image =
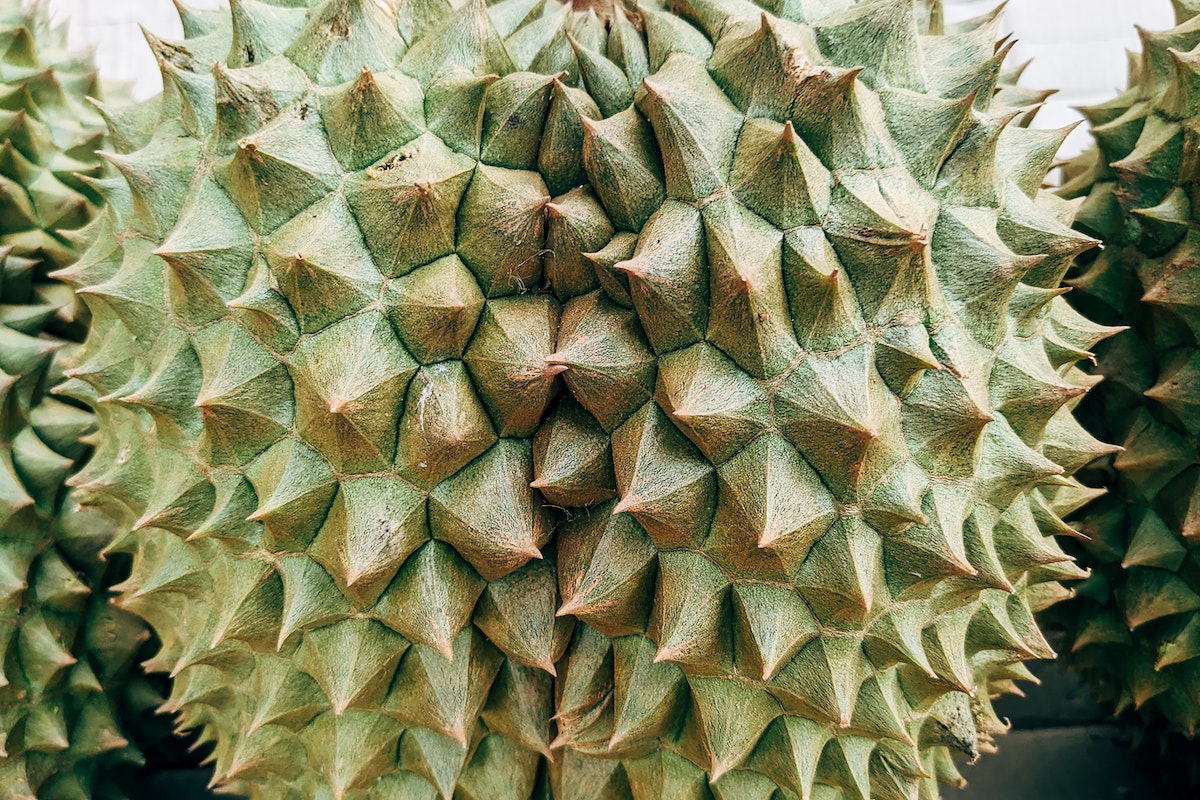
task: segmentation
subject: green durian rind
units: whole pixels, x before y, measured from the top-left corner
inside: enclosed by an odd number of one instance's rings
[[[1003,728],[989,700],[1029,675],[1021,661],[1052,655],[1030,614],[1063,594],[1057,580],[1080,576],[1053,538],[1081,491],[1068,474],[1107,449],[1074,426],[1069,411],[1087,386],[1073,366],[1088,350],[1057,294],[1063,271],[1094,240],[1071,231],[1072,208],[1040,188],[1059,136],[1025,129],[1037,94],[1004,87],[995,14],[947,30],[936,2],[819,0],[761,7],[740,0],[567,7],[554,0],[240,2],[231,14],[184,12],[184,42],[151,41],[167,87],[158,99],[110,116],[123,184],[105,187],[110,211],[88,256],[62,274],[86,300],[96,322],[68,390],[97,409],[97,454],[74,483],[89,501],[117,517],[135,566],[120,603],[149,621],[164,645],[147,665],[175,678],[167,708],[212,744],[216,783],[255,798],[796,798],[937,798],[939,783],[961,783],[951,754],[978,755]]]
[[[1200,178],[1196,132],[1200,114],[1200,20],[1194,3],[1176,2],[1177,27],[1163,32],[1141,31],[1142,53],[1130,57],[1129,87],[1114,99],[1083,111],[1093,128],[1097,146],[1068,164],[1062,195],[1079,201],[1078,229],[1104,240],[1106,249],[1081,260],[1071,279],[1073,306],[1098,321],[1127,328],[1097,348],[1093,380],[1104,379],[1078,411],[1087,429],[1124,449],[1089,473],[1088,483],[1108,488],[1111,494],[1085,507],[1073,524],[1087,536],[1077,547],[1092,576],[1077,587],[1078,599],[1058,610],[1071,642],[1068,661],[1118,714],[1194,736],[1200,721],[1200,586],[1200,487],[1197,483],[1200,411],[1193,403],[1198,333],[1196,269],[1200,222],[1193,205]]]
[[[110,604],[108,588],[119,568],[102,554],[116,531],[111,519],[93,508],[83,508],[64,482],[87,457],[97,425],[82,404],[54,395],[86,332],[87,314],[66,285],[50,278],[49,273],[73,264],[89,235],[83,227],[98,215],[104,163],[96,151],[105,143],[104,120],[88,99],[101,95],[91,60],[68,50],[65,29],[50,25],[45,7],[27,8],[15,0],[0,3],[0,243],[0,465],[0,736],[0,796],[15,798],[119,797],[134,789],[132,769],[144,762],[136,730],[162,701],[135,666],[151,635],[139,618]]]

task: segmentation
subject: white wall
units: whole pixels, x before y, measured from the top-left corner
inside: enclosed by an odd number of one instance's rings
[[[1008,0],[1004,28],[1019,40],[1011,57],[1015,62],[1033,59],[1022,83],[1032,87],[1062,89],[1039,115],[1038,125],[1057,128],[1080,118],[1071,107],[1101,102],[1125,85],[1126,49],[1140,49],[1133,25],[1162,30],[1172,24],[1169,0]],[[50,0],[51,9],[61,18],[69,19],[73,38],[77,44],[95,44],[101,70],[108,78],[133,82],[137,96],[147,97],[160,89],[159,74],[138,29],[139,23],[157,35],[172,38],[181,34],[171,0]],[[989,11],[999,0],[945,0],[950,19],[962,19]],[[1064,155],[1082,150],[1090,139],[1082,127],[1066,142]],[[186,0],[190,6],[211,8],[222,5],[222,0]]]

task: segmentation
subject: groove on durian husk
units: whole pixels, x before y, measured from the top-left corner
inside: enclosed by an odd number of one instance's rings
[[[106,186],[110,226],[79,264],[63,273],[90,305],[96,323],[68,389],[94,406],[101,426],[96,456],[74,483],[118,520],[135,563],[121,605],[147,618],[164,645],[147,666],[175,677],[167,709],[211,744],[216,783],[256,798],[822,798],[936,798],[939,783],[961,783],[953,758],[978,756],[1002,730],[989,698],[1028,676],[1021,661],[1052,655],[1030,614],[1062,594],[1056,581],[1081,575],[1052,539],[1081,491],[1068,475],[1105,449],[1075,426],[1068,411],[1088,385],[1073,368],[1096,340],[1093,326],[1064,312],[1057,287],[1073,256],[1094,242],[1070,230],[1072,208],[1040,189],[1060,137],[1024,129],[1036,96],[1005,87],[995,14],[947,30],[936,2],[815,0],[762,8],[736,0],[611,8],[609,19],[551,2],[239,2],[231,14],[184,11],[184,42],[150,41],[164,75],[164,94],[138,108],[108,111],[123,184]]]
[[[1195,124],[1200,115],[1197,99],[1200,22],[1194,2],[1176,1],[1177,27],[1163,32],[1141,31],[1142,54],[1130,57],[1129,87],[1115,99],[1082,111],[1093,127],[1097,146],[1068,165],[1062,195],[1080,200],[1077,228],[1106,242],[1104,250],[1081,260],[1071,279],[1073,306],[1096,320],[1129,328],[1098,347],[1093,380],[1104,380],[1078,411],[1087,429],[1125,448],[1089,472],[1087,481],[1112,492],[1086,507],[1074,524],[1089,537],[1076,548],[1093,575],[1077,587],[1078,600],[1061,608],[1055,621],[1066,626],[1070,645],[1068,661],[1118,714],[1148,724],[1154,732],[1169,727],[1193,737],[1200,722],[1200,540],[1197,536],[1197,411],[1194,400],[1197,323],[1194,278],[1198,226],[1191,198],[1198,179]]]
[[[135,789],[132,770],[144,760],[135,740],[149,734],[148,719],[162,699],[134,666],[150,636],[142,621],[110,604],[108,588],[122,568],[101,554],[116,532],[111,520],[94,509],[84,508],[63,484],[87,456],[97,426],[82,404],[53,395],[86,330],[87,316],[68,286],[47,275],[72,263],[91,236],[83,227],[97,215],[103,161],[94,153],[104,140],[104,123],[86,99],[100,93],[91,61],[68,50],[65,30],[50,25],[44,6],[27,9],[14,0],[0,3],[0,312],[0,671],[0,797],[26,799],[117,797]]]

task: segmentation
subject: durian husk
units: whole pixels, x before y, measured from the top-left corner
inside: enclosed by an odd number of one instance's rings
[[[72,484],[121,529],[113,549],[134,559],[118,602],[148,621],[163,645],[146,666],[174,678],[167,709],[211,746],[215,785],[256,798],[697,798],[932,798],[1005,730],[989,701],[1029,677],[1023,661],[1054,655],[1031,618],[1081,574],[1053,538],[1072,532],[1060,517],[1090,495],[1069,475],[1108,448],[1081,431],[1069,413],[1089,383],[1074,366],[1107,334],[1061,302],[1059,284],[1073,257],[1095,241],[1070,229],[1074,208],[1041,188],[1065,132],[1023,128],[1042,94],[1016,89],[993,14],[947,29],[937,2],[812,0],[763,8],[736,0],[593,8],[534,2],[239,1],[230,12],[182,11],[183,42],[149,41],[164,75],[164,94],[137,107],[105,109],[121,180],[101,186],[109,205],[90,251],[61,275],[85,298],[95,323],[66,392],[97,411],[97,454]]]
[[[68,286],[47,276],[74,263],[90,236],[84,228],[99,212],[100,194],[95,186],[106,170],[96,151],[105,140],[104,123],[87,99],[100,94],[96,73],[88,58],[68,51],[65,30],[49,25],[44,4],[27,9],[13,0],[0,1],[0,252],[0,492],[0,796],[7,798],[109,798],[134,789],[133,769],[144,760],[133,733],[142,725],[148,731],[160,697],[136,667],[151,634],[139,618],[110,604],[109,586],[121,577],[122,564],[109,561],[103,552],[117,531],[112,521],[94,509],[83,508],[64,483],[88,457],[96,425],[83,404],[54,395],[86,332],[87,314]]]
[[[1192,286],[1200,225],[1191,204],[1198,178],[1196,127],[1200,112],[1194,93],[1200,85],[1200,22],[1194,2],[1176,2],[1177,27],[1163,32],[1141,31],[1142,53],[1130,55],[1128,89],[1108,102],[1082,110],[1093,130],[1098,145],[1065,166],[1061,194],[1080,204],[1076,228],[1105,242],[1104,250],[1082,256],[1067,283],[1076,289],[1066,297],[1083,313],[1124,330],[1096,348],[1096,364],[1088,370],[1099,385],[1079,407],[1078,417],[1091,432],[1123,447],[1087,471],[1085,482],[1110,492],[1080,510],[1072,524],[1086,535],[1072,550],[1093,574],[1074,588],[1078,599],[1055,610],[1048,619],[1067,630],[1067,662],[1120,718],[1139,728],[1130,738],[1148,751],[1169,754],[1160,773],[1178,776],[1177,764],[1195,763],[1195,746],[1169,740],[1170,729],[1192,739],[1200,722],[1200,538],[1195,521],[1200,489],[1195,480],[1200,413],[1188,400],[1195,384],[1196,291]]]

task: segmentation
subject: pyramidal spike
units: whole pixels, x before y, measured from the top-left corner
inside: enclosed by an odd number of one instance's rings
[[[707,550],[720,552],[720,562],[730,571],[752,569],[756,556],[768,556],[778,561],[774,569],[791,574],[804,563],[814,546],[826,533],[834,521],[836,510],[820,477],[784,440],[770,433],[758,438],[718,469],[719,499]]]
[[[559,732],[551,747],[554,751],[567,746],[580,746],[585,742],[603,742],[599,746],[606,748],[612,731],[613,665],[613,640],[583,623],[578,623],[575,628],[572,640],[563,663],[563,673],[560,679],[562,688],[554,716]]]
[[[556,329],[561,332],[561,313],[557,303],[545,295],[504,298],[488,301],[484,307],[471,342],[464,356],[482,400],[492,412],[499,436],[527,436],[533,433],[555,394],[563,365],[553,363]]]
[[[585,294],[597,286],[597,274],[584,254],[600,250],[612,239],[615,231],[609,219],[591,191],[583,188],[576,188],[555,199],[545,207],[548,215],[546,239],[546,246],[554,255],[546,264],[546,280],[562,298]]]
[[[230,0],[230,20],[232,31],[232,42],[228,64],[235,67],[252,66],[269,60],[283,51],[304,26],[305,14],[302,9],[281,7],[256,0]],[[185,22],[185,33],[188,26]]]
[[[613,658],[613,731],[608,743],[608,750],[613,753],[620,753],[636,746],[639,740],[654,739],[670,734],[671,727],[681,714],[688,699],[687,683],[681,670],[674,664],[656,661],[656,649],[652,642],[640,635],[620,638],[614,643]]]
[[[736,646],[739,660],[750,674],[769,682],[787,662],[806,644],[818,635],[818,624],[809,608],[796,593],[768,584],[747,583],[734,585],[732,592]]]
[[[634,91],[624,71],[604,55],[584,46],[572,36],[568,34],[567,38],[580,65],[580,75],[589,95],[596,101],[598,108],[604,117],[609,117],[629,107],[634,98]]]
[[[815,780],[821,755],[832,734],[826,725],[801,716],[791,715],[781,715],[771,723],[746,762],[746,767],[767,775],[777,784],[804,798],[813,797]]]
[[[789,119],[781,126],[767,120],[755,119],[747,122],[740,133],[732,164],[729,184],[735,195],[753,211],[781,229],[819,224],[829,207],[832,180],[830,174],[799,136]]]
[[[427,88],[434,79],[458,66],[476,76],[493,74],[502,75],[516,72],[516,67],[490,17],[482,0],[471,0],[455,13],[447,14],[437,26],[409,48],[399,65],[404,72],[413,76]]]
[[[658,71],[644,80],[638,94],[638,107],[650,121],[663,156],[667,192],[670,197],[688,202],[701,200],[725,185],[731,164],[731,157],[742,122],[741,115],[711,78],[701,62],[682,54],[673,54]]]
[[[553,85],[562,75],[544,76],[521,72],[502,77],[488,87],[484,97],[482,139],[480,158],[484,163],[515,169],[532,169],[537,165],[538,149],[538,137],[546,121]]]
[[[471,731],[503,660],[503,656],[472,628],[461,632],[454,641],[454,660],[447,660],[439,653],[421,645],[413,645],[411,653],[403,662],[395,677],[397,690],[389,695],[385,709],[392,716],[408,726],[427,728],[455,741],[463,748],[469,747]]]
[[[775,396],[775,410],[777,422],[785,438],[794,445],[838,495],[852,494],[860,485],[872,483],[897,462],[896,431],[898,425],[890,393],[871,364],[871,347],[857,347],[828,358],[807,356],[785,375]],[[830,430],[839,431],[838,453],[830,451]],[[847,463],[846,456],[850,452],[855,457]]]
[[[198,38],[213,32],[217,26],[218,22],[223,21],[221,12],[214,12],[203,9],[194,8],[182,0],[171,0],[178,16],[181,21],[185,38],[190,39]]]
[[[293,440],[285,440],[266,451],[247,471],[247,476],[259,499],[258,507],[247,518],[264,524],[264,539],[271,549],[303,550],[317,532],[315,525],[322,519],[333,498],[336,489],[328,464],[310,448]]]
[[[877,585],[882,568],[882,546],[878,536],[864,525],[844,522],[835,526],[814,546],[798,571],[796,581],[801,594],[823,621],[838,623],[859,622],[867,616],[878,601],[876,597]]]
[[[611,442],[595,420],[575,400],[563,396],[543,423],[533,440],[534,478],[530,485],[537,490],[552,504],[569,507],[584,507],[603,502],[616,496],[616,487],[612,467]]]
[[[471,387],[467,370],[458,360],[421,368],[410,382],[397,444],[397,466],[403,477],[420,487],[429,488],[452,475],[495,443],[497,437],[484,408]]]
[[[798,354],[787,312],[785,288],[782,278],[782,237],[776,229],[732,200],[719,200],[705,207],[703,214],[712,288],[712,308],[708,324],[707,339],[730,355],[746,372],[759,379],[773,378],[782,372]]]
[[[182,102],[182,125],[192,136],[201,137],[212,131],[215,121],[215,87],[210,77],[203,74],[204,54],[200,52],[193,53],[187,46],[171,44],[156,37],[143,27],[142,31],[158,63],[166,93],[166,86]]]
[[[361,169],[376,161],[400,144],[406,144],[419,136],[426,126],[421,87],[413,80],[394,72],[377,74],[365,66],[356,78],[323,96],[321,102],[322,116],[330,133],[330,146],[340,162],[349,169]]]
[[[669,55],[676,53],[686,54],[702,62],[707,60],[713,52],[713,47],[708,38],[699,30],[683,19],[655,6],[638,7],[648,52],[649,71],[654,74],[660,70]]]
[[[703,251],[701,215],[693,206],[669,200],[645,224],[632,258],[612,264],[612,270],[625,278],[631,300],[652,347],[660,354],[693,343],[704,337],[707,320],[704,313],[709,293],[702,256]]]
[[[818,43],[831,62],[839,66],[866,65],[862,78],[870,85],[882,84],[918,91],[926,90],[921,60],[899,55],[920,52],[917,46],[918,32],[915,6],[903,0],[890,0],[875,6],[850,8],[821,19],[814,27]],[[872,35],[866,31],[886,31],[882,34]]]
[[[776,676],[770,684],[773,691],[786,709],[798,711],[824,721],[832,722],[835,727],[846,728],[850,726],[855,701],[862,683],[873,670],[863,650],[862,640],[854,636],[838,636],[822,635],[806,645]]]
[[[711,782],[716,783],[726,772],[741,766],[747,759],[765,729],[782,711],[778,702],[767,692],[737,683],[700,678],[688,681],[703,731],[705,749],[709,757],[708,770]]]
[[[397,577],[376,603],[374,613],[379,620],[411,641],[433,648],[450,661],[454,656],[453,643],[460,632],[468,625],[472,611],[484,587],[477,575],[450,546],[435,539],[428,542],[406,560]]]
[[[557,678],[555,664],[566,647],[570,632],[570,621],[555,613],[559,606],[554,566],[544,560],[535,560],[516,572],[490,583],[477,604],[473,619],[475,625],[508,656],[524,666],[540,669]]]
[[[617,229],[632,231],[640,230],[648,218],[661,204],[666,194],[663,162],[651,127],[633,107],[601,121],[595,121],[581,115],[579,119],[583,132],[583,163],[588,177]]]
[[[480,165],[476,170],[460,209],[463,231],[457,242],[457,250],[480,283],[485,295],[492,297],[524,292],[541,282],[543,276],[545,209],[550,200],[548,188],[536,172]]]
[[[656,552],[652,541],[630,514],[612,514],[610,504],[597,507],[594,514],[583,515],[568,523],[558,547],[558,582],[563,599],[555,614],[560,617],[571,615],[607,634],[615,636],[644,631],[649,615],[657,566]]]
[[[823,231],[815,227],[799,227],[785,234],[783,242],[783,265],[785,286],[789,300],[789,311],[797,341],[801,347],[812,350],[836,350],[860,337],[862,320],[853,289],[837,253]]]
[[[292,355],[290,364],[296,401],[295,422],[297,430],[340,472],[368,471],[382,467],[394,459],[396,445],[391,438],[400,410],[393,407],[381,412],[375,408],[376,398],[397,396],[415,379],[416,365],[397,340],[393,329],[379,312],[372,311],[342,321],[301,342]]]
[[[613,433],[612,444],[615,474],[620,500],[611,513],[629,512],[644,527],[659,548],[697,546],[706,526],[697,526],[694,521],[699,517],[704,524],[711,518],[714,504],[713,491],[716,480],[713,469],[690,442],[678,431],[656,404],[648,403]]]
[[[931,611],[927,604],[920,601],[900,605],[894,610],[876,620],[867,633],[868,641],[877,641],[895,653],[887,658],[899,657],[901,662],[915,666],[932,679],[936,674],[926,655],[922,641],[922,631],[931,623]]]
[[[321,85],[336,85],[352,79],[364,64],[374,70],[386,70],[396,62],[406,47],[399,32],[396,11],[392,6],[359,0],[331,0],[317,7],[309,16],[305,25],[287,44],[284,53],[315,82]]]
[[[611,432],[652,397],[655,367],[653,355],[647,346],[634,313],[611,302],[600,291],[572,299],[563,309],[556,351],[544,359],[548,365],[565,367],[563,379],[572,394],[596,419],[605,431]]]
[[[345,600],[331,576],[315,561],[305,556],[294,556],[280,559],[278,570],[282,581],[283,591],[280,614],[280,624],[275,649],[282,650],[286,642],[296,633],[311,630],[349,617],[353,610]]]
[[[482,713],[482,719],[489,729],[516,744],[510,746],[552,758],[551,746],[552,687],[553,677],[541,670],[524,667],[510,660],[506,660],[496,678],[489,700]],[[508,764],[514,753],[504,752],[505,760],[496,765]]]
[[[966,651],[966,642],[972,609],[965,608],[948,612],[934,621],[923,633],[923,642],[926,654],[934,671],[940,680],[967,695],[974,694],[972,672]]]
[[[212,620],[211,649],[216,650],[221,643],[233,640],[243,641],[262,648],[274,647],[280,638],[276,626],[281,615],[283,588],[278,573],[267,565],[255,562],[227,559],[216,564],[212,570],[214,590],[221,592],[226,601]]]
[[[889,88],[879,92],[889,129],[915,178],[926,188],[932,188],[933,182],[951,154],[967,134],[971,124],[971,111],[977,100],[977,93],[971,93],[961,99],[949,100],[899,88]],[[937,135],[930,137],[929,131],[938,131]]]
[[[379,598],[407,558],[427,541],[426,502],[419,492],[401,481],[384,478],[359,478],[342,481],[321,529],[310,545],[309,553],[337,582],[343,593],[361,606],[370,606]]]
[[[529,446],[517,440],[502,440],[454,476],[440,483],[430,494],[430,526],[434,537],[450,543],[486,580],[495,580],[515,570],[530,560],[543,558],[540,549],[551,534],[544,510],[529,488],[532,477],[532,460]],[[464,504],[459,498],[474,498]]]
[[[470,181],[473,164],[471,160],[451,150],[435,136],[421,136],[368,169],[351,177],[347,184],[347,198],[375,261],[388,277],[402,275],[421,265],[451,253],[454,248],[453,231],[447,231],[439,222],[440,217],[458,207]],[[403,232],[404,248],[397,245],[397,232]]]
[[[584,138],[583,119],[597,120],[602,118],[600,110],[593,99],[585,91],[564,85],[560,78],[553,81],[550,102],[541,136],[537,168],[544,177],[553,195],[560,195],[585,183],[587,176],[582,155]]]
[[[722,573],[704,556],[684,551],[671,551],[659,555],[660,575],[650,626],[650,634],[657,644],[655,663],[667,661],[678,664],[714,668],[718,666],[725,650],[723,640],[729,635],[728,604],[728,582]]]
[[[216,176],[252,227],[259,233],[269,233],[324,196],[338,178],[338,167],[320,133],[320,123],[317,115],[305,111],[303,106],[293,106],[281,112],[263,126],[237,140],[230,159],[217,167]]]
[[[305,635],[296,656],[298,666],[318,683],[328,699],[336,715],[340,716],[349,709],[378,707],[389,686],[397,665],[407,648],[407,642],[398,635],[374,621],[365,619],[349,619],[317,629]]]

